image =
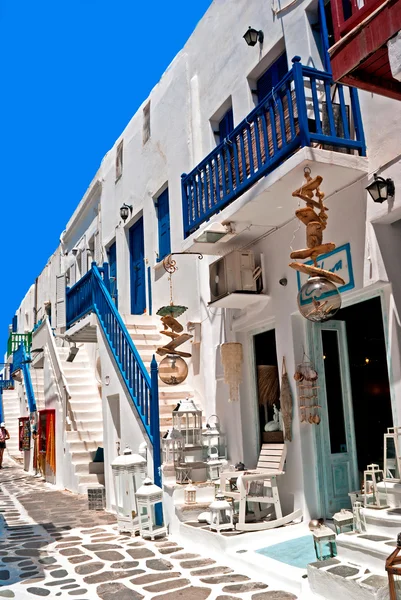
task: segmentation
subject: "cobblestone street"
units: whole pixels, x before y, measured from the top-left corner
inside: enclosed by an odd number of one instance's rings
[[[294,595],[283,591],[271,590],[267,583],[255,581],[212,559],[184,548],[170,537],[153,542],[118,533],[114,516],[104,512],[88,511],[86,497],[54,490],[38,479],[28,475],[12,462],[7,461],[0,475],[0,598],[32,599],[36,597],[116,600],[134,600],[157,598],[161,600],[228,600],[238,598],[249,600],[296,600]]]

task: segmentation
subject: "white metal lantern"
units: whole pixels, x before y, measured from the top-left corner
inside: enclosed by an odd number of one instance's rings
[[[137,454],[133,454],[130,448],[126,447],[123,454],[117,457],[111,464],[115,496],[115,503],[118,527],[120,531],[138,531],[138,520],[137,516],[138,512],[135,494],[142,484],[146,477],[147,467],[146,460],[141,456]]]
[[[208,459],[206,463],[207,474],[207,478],[210,482],[216,480],[220,478],[220,473],[222,462],[219,458],[218,447],[211,447]]]
[[[207,421],[206,428],[202,433],[203,456],[206,461],[210,456],[211,448],[218,448],[218,458],[223,459],[227,459],[227,450],[226,435],[220,431],[220,421],[217,415],[211,415]],[[211,423],[212,418],[216,419],[214,423]]]
[[[137,490],[136,495],[139,518],[139,525],[140,535],[144,538],[149,538],[153,540],[156,537],[167,534],[167,530],[164,524],[163,507],[162,505],[163,493],[162,489],[156,485],[148,478],[146,478],[142,486]],[[156,514],[157,511],[156,506],[160,506],[161,524],[158,524]]]
[[[184,494],[184,500],[185,504],[196,504],[196,488],[192,483],[190,480],[189,483],[185,489]]]
[[[210,513],[210,528],[215,531],[220,532],[224,530],[230,530],[234,529],[233,516],[233,508],[231,504],[226,500],[224,495],[221,492],[216,495],[215,500],[211,503],[209,507]]]
[[[386,485],[384,481],[384,474],[377,464],[372,464],[367,466],[367,468],[364,472],[364,506],[370,508],[379,509],[388,508]],[[378,484],[383,482],[384,488],[384,492],[381,496],[378,489]]]
[[[337,555],[336,536],[334,532],[328,527],[323,525],[313,530],[312,534],[313,536],[315,550],[316,556],[318,561],[326,560],[334,557]]]
[[[162,439],[163,464],[178,464],[184,461],[184,452],[183,454],[184,446],[183,437],[180,431],[173,427],[173,428],[168,431]]]
[[[194,402],[191,398],[187,398],[179,403],[172,413],[173,419],[173,427],[182,434],[185,447],[192,446],[201,446],[202,428],[202,411],[197,408]]]
[[[389,480],[393,482],[399,482],[401,475],[400,461],[399,444],[399,428],[393,428],[387,428],[387,432],[384,436],[384,474],[385,480]]]
[[[337,535],[341,533],[352,532],[354,523],[354,516],[352,512],[345,509],[341,509],[340,512],[334,514],[333,518],[333,522],[336,530]]]
[[[361,533],[366,532],[367,527],[366,526],[366,520],[364,515],[362,502],[355,501],[353,505],[353,515],[354,519],[353,528],[356,533]]]

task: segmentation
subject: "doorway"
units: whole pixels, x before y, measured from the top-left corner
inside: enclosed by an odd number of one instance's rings
[[[109,265],[110,294],[113,300],[118,309],[118,302],[117,279],[117,263],[116,242],[114,241],[107,250]]]
[[[143,314],[146,310],[146,292],[144,252],[144,235],[143,216],[129,229],[130,270],[131,282],[131,314]]]
[[[279,411],[280,406],[279,399],[280,393],[276,347],[275,328],[259,334],[254,335],[254,351],[256,371],[257,394],[260,440],[260,446],[263,443],[275,443],[282,442],[282,431],[265,431],[267,423],[274,421],[274,404]]]
[[[324,517],[329,518],[337,511],[350,505],[349,492],[361,489],[364,471],[368,464],[375,463],[383,467],[384,435],[393,424],[384,332],[380,296],[340,309],[334,319],[324,323],[311,324],[313,357],[319,377],[319,403],[321,407],[321,423],[315,430],[316,435],[319,478],[319,488],[322,494],[321,503]]]

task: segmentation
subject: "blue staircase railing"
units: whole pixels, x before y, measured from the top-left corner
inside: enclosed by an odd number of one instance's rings
[[[158,370],[157,363],[154,356],[151,365],[150,377],[143,362],[113,301],[108,288],[108,266],[106,262],[103,268],[98,268],[94,262],[91,269],[71,288],[67,290],[66,310],[67,314],[67,328],[71,327],[74,323],[84,316],[92,312],[96,314],[120,374],[153,448],[154,478],[156,485],[161,485],[161,463],[158,388]]]
[[[37,411],[36,403],[32,381],[30,371],[30,365],[29,367],[31,361],[30,356],[27,352],[24,343],[21,343],[18,348],[14,351],[13,356],[13,372],[21,369],[23,376],[26,396],[30,413],[33,413]]]
[[[264,176],[276,168],[297,149],[314,144],[321,145],[325,149],[336,149],[342,152],[357,152],[364,157],[366,153],[365,141],[357,90],[340,84],[333,85],[331,74],[301,65],[300,57],[294,57],[292,68],[281,81],[235,129],[204,159],[188,174],[182,174],[182,196],[184,237],[187,237],[212,216],[220,211],[237,198]]]

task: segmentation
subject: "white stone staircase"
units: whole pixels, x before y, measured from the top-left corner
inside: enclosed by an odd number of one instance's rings
[[[100,462],[92,462],[98,447],[103,447],[103,427],[102,402],[95,377],[91,368],[85,346],[78,344],[79,351],[73,362],[67,362],[69,348],[58,348],[58,353],[71,396],[67,410],[67,416],[70,422],[67,426],[66,439],[74,472],[75,485],[76,489],[72,490],[85,494],[88,487],[104,484],[104,464]]]
[[[38,411],[46,408],[45,404],[44,383],[44,373],[43,369],[33,368],[31,366],[30,371],[31,378],[37,409]],[[26,393],[24,384],[24,393],[26,404],[27,406]]]
[[[16,389],[11,390],[3,390],[3,403],[4,421],[7,429],[10,435],[10,439],[5,443],[9,454],[12,457],[19,458],[23,455],[19,450],[19,442],[18,419],[20,416],[20,403],[18,393]]]
[[[140,356],[149,372],[152,358],[154,354],[158,363],[164,358],[154,353],[157,348],[171,341],[167,337],[160,334],[162,326],[159,318],[146,315],[123,315],[124,322]],[[172,412],[180,400],[194,396],[194,390],[187,382],[174,386],[170,386],[163,383],[159,377],[159,399],[160,421],[160,430],[163,435],[168,429],[172,427]],[[190,351],[190,346],[184,349]]]

